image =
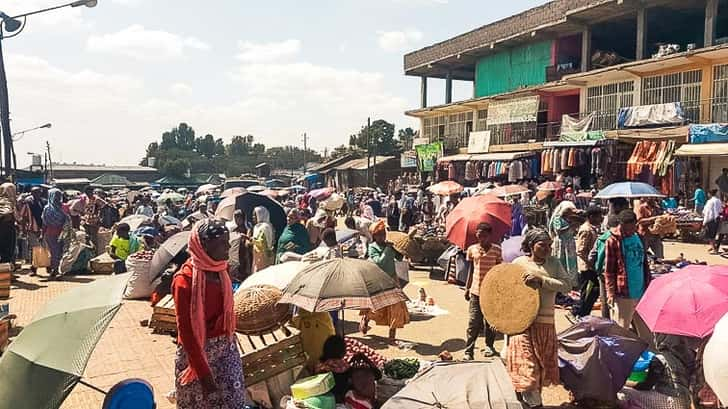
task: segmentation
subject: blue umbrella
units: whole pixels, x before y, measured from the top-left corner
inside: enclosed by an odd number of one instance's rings
[[[665,196],[651,185],[641,182],[618,182],[610,185],[598,192],[598,194],[593,198],[598,199],[627,198],[634,198],[651,197],[660,198]]]

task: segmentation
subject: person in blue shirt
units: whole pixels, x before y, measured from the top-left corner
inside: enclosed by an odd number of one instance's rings
[[[697,182],[697,186],[692,200],[695,206],[695,210],[698,214],[702,214],[703,209],[707,201],[707,196],[705,192],[700,185],[699,181],[695,181]]]

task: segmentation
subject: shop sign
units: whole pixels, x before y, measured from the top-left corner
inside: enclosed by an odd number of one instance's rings
[[[417,167],[417,156],[416,151],[412,150],[413,151],[406,151],[402,153],[401,158],[401,167],[404,168],[413,168]]]
[[[437,161],[442,155],[443,149],[442,142],[438,141],[424,145],[419,145],[415,147],[417,155],[417,166],[421,172],[430,172],[434,171]]]
[[[490,102],[488,109],[487,126],[516,123],[523,123],[536,122],[539,105],[539,96],[528,97],[499,101]]]
[[[470,132],[469,137],[468,144],[468,148],[467,152],[472,154],[477,153],[486,153],[489,151],[491,135],[491,131],[481,131],[477,132]]]

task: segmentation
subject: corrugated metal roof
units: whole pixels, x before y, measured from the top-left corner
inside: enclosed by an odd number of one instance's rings
[[[52,183],[58,185],[71,185],[90,184],[90,180],[86,178],[69,178],[65,179],[53,179]]]
[[[359,159],[355,159],[332,168],[338,170],[345,170],[349,169],[356,170],[364,170],[369,167],[368,163],[367,158],[363,158]],[[387,161],[395,159],[395,157],[391,156],[376,156],[376,164],[379,165]],[[371,158],[371,163],[373,167],[374,162],[374,158]]]
[[[156,172],[157,168],[135,165],[109,165],[111,166],[104,165],[82,164],[59,164],[53,163],[52,167],[54,171],[98,171],[112,173],[115,171],[132,172]]]

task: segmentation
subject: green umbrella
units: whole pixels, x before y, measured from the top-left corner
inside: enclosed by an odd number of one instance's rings
[[[81,378],[92,352],[101,336],[121,306],[122,296],[129,277],[124,274],[86,284],[73,289],[50,301],[45,307],[11,344],[0,359],[0,402],[5,402],[15,409],[54,409],[59,407]]]
[[[377,310],[409,299],[401,289],[397,287],[396,282],[375,264],[369,261],[350,258],[336,258],[312,264],[300,271],[293,279],[284,290],[284,294],[279,302],[293,304],[310,312],[331,311],[342,309],[364,309]]]
[[[160,195],[157,199],[158,204],[159,203],[163,203],[167,201],[167,200],[171,200],[173,202],[180,202],[184,200],[185,198],[186,197],[176,192],[165,192]]]

